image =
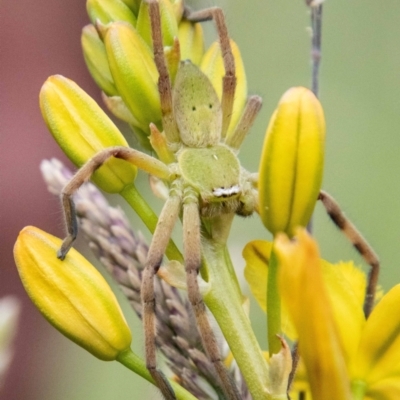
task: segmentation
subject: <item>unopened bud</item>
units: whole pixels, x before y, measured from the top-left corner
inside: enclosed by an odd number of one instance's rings
[[[272,233],[285,232],[291,237],[298,226],[306,227],[314,209],[321,186],[323,173],[325,130],[325,122],[322,108],[318,100],[311,91],[303,87],[295,87],[287,91],[281,99],[270,121],[265,138],[259,172],[259,193],[260,215],[265,226]]]

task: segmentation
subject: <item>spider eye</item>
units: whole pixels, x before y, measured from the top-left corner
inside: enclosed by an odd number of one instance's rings
[[[209,104],[209,108],[212,109],[213,105],[211,104]]]
[[[192,106],[192,111],[196,111],[196,107],[194,106]]]

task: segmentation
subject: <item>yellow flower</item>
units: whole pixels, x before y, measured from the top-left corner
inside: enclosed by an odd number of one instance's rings
[[[351,301],[351,297],[346,298],[346,290],[342,290],[341,294],[334,299],[328,294],[332,289],[331,280],[324,279],[323,269],[320,261],[316,242],[303,230],[297,230],[297,240],[291,241],[284,235],[278,235],[275,242],[275,248],[279,263],[279,287],[283,300],[287,305],[289,313],[298,335],[299,349],[305,365],[313,399],[351,399],[355,400],[368,399],[391,399],[400,398],[400,315],[398,311],[400,303],[400,285],[395,286],[385,295],[372,312],[367,321],[359,316],[363,308]],[[334,290],[340,289],[338,284]]]
[[[321,259],[320,261],[324,281],[329,283],[327,289],[331,302],[335,305],[334,312],[338,317],[344,313],[348,313],[352,316],[355,325],[361,324],[364,319],[362,311],[366,287],[366,278],[364,273],[351,262],[341,262],[333,264]],[[267,288],[268,272],[271,252],[273,243],[261,240],[257,240],[248,243],[243,250],[243,256],[246,261],[245,273],[245,277],[250,287],[252,294],[264,312],[267,310]],[[282,330],[289,338],[293,340],[297,339],[297,334],[289,314],[288,306],[284,300],[282,307]],[[350,339],[349,333],[352,329],[350,324],[342,334]],[[356,337],[351,340],[356,343],[359,339]]]
[[[98,271],[81,255],[72,248],[63,262],[56,257],[57,250],[61,247],[61,240],[35,227],[26,227],[20,233],[14,248],[14,255],[19,274],[26,291],[38,309],[51,324],[63,334],[101,360],[115,360],[118,355],[130,349],[131,339],[131,333],[116,299],[111,289]]]

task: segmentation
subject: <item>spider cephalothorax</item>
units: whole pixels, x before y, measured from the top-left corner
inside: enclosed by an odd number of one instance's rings
[[[185,18],[191,21],[201,21],[214,19],[217,27],[225,71],[222,83],[222,98],[221,103],[211,82],[201,70],[189,61],[181,62],[172,89],[164,55],[158,1],[148,0],[152,31],[154,58],[159,74],[158,84],[162,114],[163,134],[152,123],[151,128],[154,135],[165,139],[164,153],[154,146],[154,151],[159,155],[158,159],[134,149],[125,147],[112,147],[99,152],[81,168],[63,190],[62,199],[69,233],[57,255],[63,260],[77,235],[77,227],[72,195],[109,157],[117,157],[128,161],[164,182],[168,189],[168,197],[161,212],[150,247],[144,273],[141,292],[146,343],[146,362],[149,370],[166,399],[174,399],[175,395],[164,376],[157,368],[155,349],[155,300],[153,279],[159,268],[173,228],[180,215],[182,215],[184,246],[184,255],[188,293],[205,349],[214,365],[221,382],[221,386],[228,399],[240,399],[237,389],[225,370],[198,286],[197,277],[201,264],[201,225],[207,220],[208,224],[223,214],[249,215],[256,209],[256,177],[242,168],[236,154],[261,106],[261,99],[257,96],[250,96],[237,126],[227,134],[232,112],[236,84],[235,65],[222,11],[214,8],[193,13],[185,11]]]

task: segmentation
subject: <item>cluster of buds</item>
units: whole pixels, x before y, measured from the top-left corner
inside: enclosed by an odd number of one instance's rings
[[[154,60],[148,6],[147,2],[135,1],[109,0],[103,1],[87,0],[87,10],[92,23],[83,28],[82,37],[83,54],[90,73],[102,91],[103,99],[108,109],[113,115],[129,124],[141,145],[147,149],[151,149],[149,140],[150,124],[162,131],[160,99],[157,87],[158,73]],[[75,165],[79,167],[96,153],[105,148],[113,146],[129,146],[115,125],[100,108],[76,83],[62,76],[50,76],[43,86],[40,95],[40,104],[43,116],[50,131],[59,145]],[[162,32],[165,57],[172,84],[180,62],[187,59],[199,66],[212,82],[219,97],[222,97],[222,77],[224,73],[223,62],[218,41],[213,43],[206,52],[204,48],[202,24],[190,22],[183,18],[185,10],[182,0],[160,0],[160,7]],[[136,168],[118,160],[110,160],[94,174],[93,181],[106,192],[119,193],[128,182],[132,182],[136,174]],[[235,61],[237,77],[237,86],[230,128],[235,127],[245,104],[247,93],[245,73],[239,50],[235,43],[231,41]]]

